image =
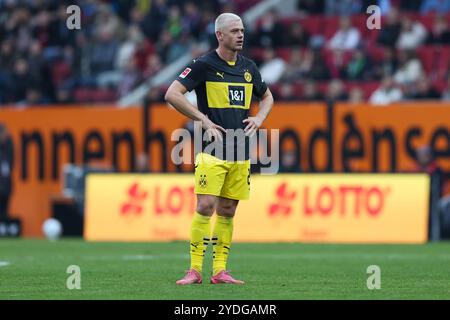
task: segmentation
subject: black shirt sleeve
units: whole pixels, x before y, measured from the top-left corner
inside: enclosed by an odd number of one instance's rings
[[[259,99],[264,95],[267,89],[267,85],[261,77],[261,75],[258,69],[255,64],[253,64],[252,73],[252,80],[254,88],[253,92],[255,96]]]
[[[180,83],[184,85],[189,92],[196,88],[199,84],[205,80],[206,69],[206,65],[204,62],[197,60],[193,60],[180,74],[177,79]]]

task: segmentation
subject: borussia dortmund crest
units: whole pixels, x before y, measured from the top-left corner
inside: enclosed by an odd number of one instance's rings
[[[207,184],[206,175],[200,175],[199,185],[201,188],[205,188]]]
[[[247,82],[251,82],[252,81],[252,77],[250,73],[247,71],[244,73],[244,78]]]

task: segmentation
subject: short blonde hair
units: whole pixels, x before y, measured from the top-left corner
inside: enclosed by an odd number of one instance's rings
[[[242,20],[238,15],[231,13],[222,13],[216,18],[215,23],[215,32],[220,31],[222,31],[227,24],[231,21],[239,20],[243,21]]]

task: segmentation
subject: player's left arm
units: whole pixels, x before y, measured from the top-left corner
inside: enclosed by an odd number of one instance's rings
[[[259,110],[257,114],[253,117],[249,117],[242,122],[247,123],[247,125],[244,130],[245,134],[249,136],[253,136],[256,132],[262,125],[262,124],[269,114],[273,106],[274,100],[271,92],[268,87],[261,98],[259,106]]]

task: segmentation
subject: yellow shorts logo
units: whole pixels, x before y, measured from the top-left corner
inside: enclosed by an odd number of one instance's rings
[[[252,77],[250,73],[247,71],[244,73],[244,78],[247,82],[251,82],[252,81]]]
[[[205,188],[207,184],[206,175],[200,175],[199,185],[201,188]]]

